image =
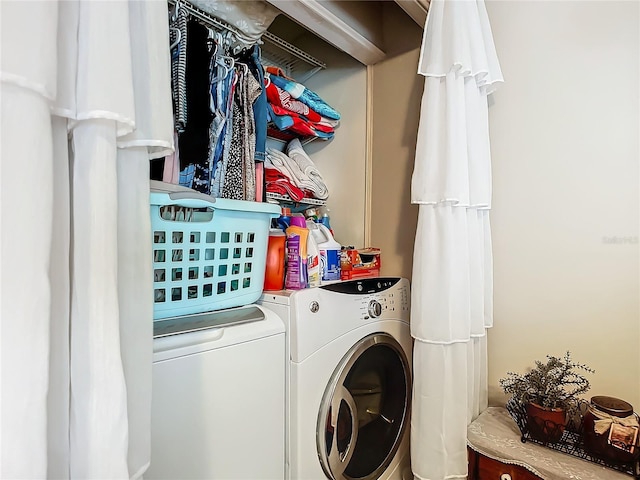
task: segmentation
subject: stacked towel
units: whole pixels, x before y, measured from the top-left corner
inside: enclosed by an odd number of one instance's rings
[[[334,120],[340,120],[340,114],[323,100],[318,94],[310,90],[301,84],[277,75],[271,75],[271,80],[276,86],[290,94],[294,98],[305,104],[319,114],[327,118]]]
[[[265,177],[266,191],[289,196],[294,201],[298,202],[305,198],[306,192],[297,187],[292,183],[290,178],[280,172],[276,169],[267,167],[265,170]]]
[[[296,138],[289,142],[286,149],[287,155],[290,158],[296,163],[306,178],[313,183],[314,187],[309,189],[315,193],[316,198],[325,200],[324,199],[328,198],[329,193],[325,182],[318,169],[304,150],[299,139]]]
[[[306,137],[315,137],[325,139],[333,139],[335,127],[339,124],[340,114],[315,93],[304,86],[285,76],[281,70],[273,67],[266,67],[267,73],[264,80],[268,106],[269,118],[278,131],[292,134],[293,138]]]
[[[268,110],[273,124],[280,130],[284,130],[296,133],[305,137],[316,137],[326,139],[334,138],[334,128],[319,122],[310,122],[304,116],[272,104],[268,104]]]
[[[304,175],[302,171],[293,160],[284,153],[268,147],[267,152],[267,161],[266,168],[274,168],[282,174],[291,179],[292,183],[299,188],[304,188],[303,185],[305,181]]]
[[[328,198],[329,194],[328,189],[322,176],[302,147],[299,139],[293,139],[287,146],[286,153],[278,151],[274,149],[268,149],[267,154],[267,161],[266,168],[273,168],[291,180],[291,183],[302,190],[308,191],[317,199],[324,200]]]
[[[309,120],[313,122],[318,122],[321,120],[321,116],[307,105],[295,99],[287,92],[281,89],[271,82],[269,76],[265,80],[265,86],[267,98],[269,103],[295,113],[303,115]]]

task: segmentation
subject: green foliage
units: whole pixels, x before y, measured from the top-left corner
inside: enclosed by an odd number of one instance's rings
[[[568,350],[563,358],[556,357],[547,355],[547,362],[535,361],[536,367],[524,374],[520,374],[512,372],[508,372],[506,377],[499,380],[500,385],[505,393],[510,394],[522,404],[532,402],[547,408],[562,408],[566,410],[572,410],[578,402],[578,396],[588,391],[590,387],[589,380],[580,372],[594,373],[594,370],[583,364],[572,361]]]

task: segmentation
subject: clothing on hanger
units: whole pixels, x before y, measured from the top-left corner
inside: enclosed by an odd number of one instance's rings
[[[261,51],[259,45],[253,45],[250,49],[244,50],[241,54],[237,56],[238,60],[246,64],[249,70],[260,87],[260,91],[258,96],[253,102],[252,106],[255,123],[255,133],[256,137],[255,144],[255,153],[254,157],[256,162],[260,162],[264,161],[266,154],[267,120],[267,98],[266,91],[264,87],[265,77],[264,67],[262,66]]]
[[[179,1],[175,6],[170,29],[171,39],[171,62],[172,84],[175,129],[180,133],[185,131],[187,120],[186,68],[187,56],[187,24],[188,16],[187,12],[184,8],[180,8]]]
[[[172,63],[172,77],[175,123],[178,139],[179,154],[166,159],[163,178],[175,178],[172,161],[179,161],[180,184],[212,196],[248,200],[262,200],[265,191],[263,169],[256,170],[256,163],[265,161],[268,116],[267,95],[264,87],[265,71],[261,61],[261,49],[254,41],[249,43],[241,40],[234,28],[222,29],[218,21],[206,22],[185,2],[178,0],[170,18],[170,44]]]
[[[194,174],[190,184],[180,183],[203,193],[209,193],[210,189],[209,166],[208,161],[209,155],[209,130],[212,119],[212,115],[209,106],[209,70],[211,53],[208,46],[208,28],[193,20],[189,20],[187,24],[187,34],[189,38],[189,47],[187,53],[186,86],[188,116],[186,129],[179,137],[180,161],[181,172],[193,165]],[[188,182],[190,176],[185,174],[184,181]]]

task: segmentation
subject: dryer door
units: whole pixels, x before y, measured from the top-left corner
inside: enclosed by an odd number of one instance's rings
[[[409,364],[401,346],[392,336],[384,333],[375,333],[364,338],[350,349],[335,371],[325,392],[319,413],[317,429],[317,445],[319,457],[325,472],[331,479],[376,479],[382,474],[394,458],[408,423],[411,382]]]

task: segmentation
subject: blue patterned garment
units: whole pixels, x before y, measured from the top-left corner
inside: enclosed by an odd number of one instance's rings
[[[179,184],[188,188],[192,188],[195,174],[195,164],[190,164],[180,172],[179,177]]]

